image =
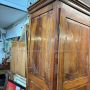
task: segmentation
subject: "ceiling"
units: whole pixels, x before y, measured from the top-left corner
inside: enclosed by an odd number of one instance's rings
[[[27,13],[28,15],[27,8],[30,6],[30,2],[33,3],[37,0],[0,0],[0,28],[6,28],[18,21],[24,18],[25,16],[26,18]]]
[[[27,12],[16,9],[8,7],[4,5],[0,5],[0,28],[5,28],[16,22],[27,15]]]
[[[29,3],[33,3],[32,4],[36,2],[38,0],[0,0],[0,3],[4,4],[5,5],[6,5],[17,8],[24,11],[27,11],[27,9],[31,4]]]

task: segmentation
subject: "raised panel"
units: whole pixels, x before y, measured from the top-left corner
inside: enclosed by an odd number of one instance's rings
[[[48,59],[48,55],[49,55],[47,51],[51,49],[48,47],[48,43],[50,42],[51,43],[49,38],[50,36],[49,37],[51,28],[50,25],[51,21],[49,20],[53,20],[49,18],[51,17],[49,15],[51,14],[45,14],[45,15],[38,17],[34,19],[33,18],[35,25],[34,24],[35,32],[33,28],[32,27],[33,32],[32,30],[31,43],[31,47],[32,53],[31,51],[32,56],[31,54],[32,66],[33,64],[32,68],[33,72],[31,72],[35,75],[39,76],[40,78],[44,78],[48,79],[49,78],[48,75],[50,75],[50,71],[48,71],[50,66],[48,65],[50,65],[50,61],[49,60],[51,59]]]
[[[87,76],[88,74],[88,68],[89,52],[89,42],[88,44],[89,40],[89,27],[82,24],[78,22],[68,19],[66,20],[67,22],[67,36],[65,44],[64,53],[64,81],[71,80],[72,80],[79,77],[83,76]]]
[[[87,83],[88,83],[88,77],[81,77],[77,78],[73,80],[66,82],[64,82],[64,86],[63,84],[65,90],[69,90],[73,88],[78,88],[78,87],[83,85]]]
[[[88,89],[87,85],[85,85],[83,86],[77,88],[71,89],[69,90],[88,90]]]
[[[39,85],[34,84],[31,80],[30,86],[30,90],[44,90],[42,89],[38,86]]]

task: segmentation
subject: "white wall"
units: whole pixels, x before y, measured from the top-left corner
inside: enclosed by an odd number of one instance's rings
[[[0,42],[0,65],[2,62],[2,58],[6,57],[5,56],[5,53],[3,51],[3,42]]]
[[[2,58],[6,57],[5,56],[5,54],[3,50],[4,46],[3,42],[4,41],[0,42],[0,65],[2,62]],[[4,29],[0,28],[1,32],[4,33],[6,32]]]
[[[20,22],[19,20],[17,24],[12,26],[11,28],[7,29],[6,39],[12,38],[15,37],[21,36],[21,35],[23,31],[23,29],[26,23],[30,22],[29,21],[28,17],[26,17],[22,20]]]

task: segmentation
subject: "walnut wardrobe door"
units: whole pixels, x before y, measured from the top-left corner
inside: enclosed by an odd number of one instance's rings
[[[31,34],[30,51],[30,57],[29,66],[30,64],[29,69],[29,73],[28,77],[29,75],[30,85],[30,90],[54,90],[53,87],[54,83],[55,71],[55,59],[58,59],[56,58],[55,58],[57,53],[56,49],[57,45],[56,40],[57,42],[57,35],[55,27],[56,29],[56,27],[54,14],[52,10],[48,12],[36,17],[32,19],[31,20]]]
[[[60,17],[60,28],[59,45],[59,58],[58,62],[59,60],[58,82],[58,90],[90,90],[88,89],[89,81],[89,77],[88,79],[89,75],[89,29],[90,31],[89,22],[89,17],[86,15],[74,9],[67,5],[63,4],[61,8]],[[67,11],[70,10],[70,12]]]

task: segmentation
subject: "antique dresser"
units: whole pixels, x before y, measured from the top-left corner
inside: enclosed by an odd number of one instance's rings
[[[27,84],[27,88],[29,88],[29,90],[90,90],[90,7],[86,4],[84,3],[80,0],[40,0],[30,7],[28,9],[30,16],[30,30],[28,34],[28,63]]]

